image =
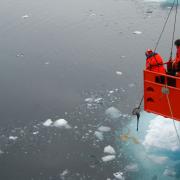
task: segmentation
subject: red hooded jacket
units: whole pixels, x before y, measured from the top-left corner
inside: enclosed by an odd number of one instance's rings
[[[158,72],[164,74],[166,73],[166,71],[163,64],[163,60],[161,56],[159,54],[152,52],[151,54],[147,55],[146,64],[146,69],[151,71]]]

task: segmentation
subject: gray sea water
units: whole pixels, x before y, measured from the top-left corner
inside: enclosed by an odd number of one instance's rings
[[[134,143],[130,147],[126,136],[120,137],[128,126],[135,126],[131,111],[141,98],[143,91],[143,70],[145,63],[144,51],[148,48],[153,48],[161,31],[164,21],[167,16],[172,1],[116,0],[75,0],[51,0],[22,0],[0,0],[0,180],[108,180],[118,179],[135,180],[180,179],[180,165],[176,164],[175,172],[168,169],[172,164],[169,160],[166,166],[156,166],[152,163],[142,164],[143,159],[138,159],[132,150],[139,140],[134,139]],[[167,60],[169,56],[173,23],[173,17],[171,17],[157,51]],[[108,145],[112,146],[117,154],[109,155],[104,150]],[[180,23],[177,23],[176,39],[180,37]],[[153,173],[151,167],[157,167],[158,171],[162,172],[161,177],[157,172]],[[179,154],[174,151],[169,154],[179,160]],[[145,114],[141,123],[150,117]],[[146,127],[142,126],[142,132],[146,132]],[[160,159],[151,155],[151,159]],[[143,149],[137,150],[143,153]],[[164,160],[161,155],[160,161]],[[141,138],[145,137],[144,133]]]

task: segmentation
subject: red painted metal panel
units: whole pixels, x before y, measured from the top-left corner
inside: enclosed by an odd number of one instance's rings
[[[179,121],[180,121],[180,79],[179,77],[171,76],[153,72],[152,71],[144,70],[144,110],[148,112],[150,112],[161,115],[165,117],[167,117],[172,118],[169,105],[167,96],[169,97],[169,100],[171,107],[173,115],[173,118]],[[162,77],[160,78],[164,80],[159,81],[156,77]],[[164,92],[164,91],[168,93],[168,95]]]

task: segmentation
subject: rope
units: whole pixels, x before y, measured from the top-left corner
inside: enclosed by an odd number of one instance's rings
[[[173,45],[175,33],[176,27],[177,16],[178,10],[178,0],[177,1],[176,6],[175,17],[174,24],[173,33],[171,47],[170,56],[170,60],[172,57]]]
[[[176,0],[174,0],[171,8],[170,9],[170,10],[166,19],[163,27],[157,42],[155,46],[154,51],[155,52],[158,46],[161,39],[166,26],[169,19],[171,13],[174,7],[175,3]],[[178,1],[179,0],[177,0],[177,1]]]

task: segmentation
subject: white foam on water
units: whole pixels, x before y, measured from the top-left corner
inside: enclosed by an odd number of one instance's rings
[[[104,149],[104,153],[112,154],[112,155],[116,154],[116,152],[112,146],[110,145],[106,146]]]
[[[102,157],[102,161],[105,162],[111,161],[115,159],[117,157],[114,155],[109,155]]]
[[[168,158],[169,157],[164,156],[150,155],[148,155],[148,158],[154,162],[154,163],[159,164],[163,164],[167,162]]]
[[[176,172],[174,170],[170,169],[165,169],[163,173],[164,176],[175,177],[176,176]]]
[[[138,164],[134,163],[132,164],[130,164],[125,167],[125,170],[129,172],[135,172],[139,171]]]

